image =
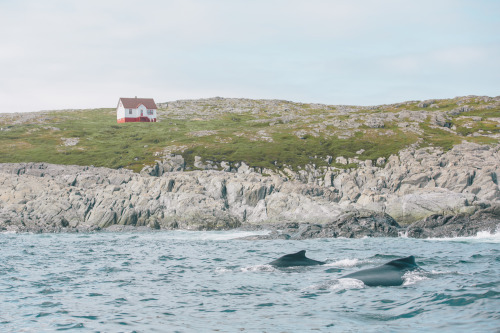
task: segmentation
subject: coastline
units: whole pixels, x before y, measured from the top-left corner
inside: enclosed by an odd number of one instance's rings
[[[164,172],[158,175],[88,166],[69,166],[41,163],[0,163],[0,232],[89,232],[110,229],[118,230],[124,226],[142,227],[151,229],[214,230],[242,229],[247,230],[270,229],[268,238],[299,239],[326,237],[396,237],[402,233],[415,238],[472,236],[481,231],[494,233],[500,223],[500,189],[497,176],[500,172],[500,146],[487,146],[468,143],[456,146],[448,152],[427,148],[406,150],[390,157],[384,166],[374,166],[368,163],[356,169],[331,171],[326,180],[320,184],[290,179],[277,174],[265,175],[246,168],[230,172],[209,170]]]

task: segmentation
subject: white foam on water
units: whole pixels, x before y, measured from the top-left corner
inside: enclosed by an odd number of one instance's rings
[[[276,268],[270,265],[266,264],[264,265],[259,265],[249,266],[241,268],[240,269],[241,272],[271,272],[276,271]]]
[[[351,289],[361,289],[366,287],[366,285],[361,280],[350,278],[341,278],[336,280],[336,283],[331,284],[328,289],[333,291]]]
[[[270,230],[253,231],[197,231],[177,230],[172,231],[165,231],[165,234],[168,239],[181,240],[210,240],[219,241],[230,240],[245,237],[257,235],[266,235],[270,233]]]
[[[428,275],[431,277],[437,277],[445,275],[452,275],[450,274],[457,275],[469,275],[469,273],[465,273],[457,271],[444,271],[432,270],[428,272]]]
[[[251,236],[258,235],[266,235],[270,233],[270,231],[265,230],[267,231],[239,231],[207,232],[202,232],[199,239],[204,240],[229,240],[234,239]]]
[[[403,281],[403,286],[412,285],[424,280],[428,280],[429,278],[430,277],[426,276],[424,272],[420,271],[411,271],[404,274],[403,277],[404,283]]]
[[[341,291],[352,289],[362,289],[367,287],[361,280],[350,278],[340,278],[309,286],[302,291],[313,290]]]
[[[434,238],[429,238],[426,240],[441,241],[460,241],[481,242],[496,243],[500,243],[500,225],[494,232],[484,231],[479,231],[475,236],[461,237]]]
[[[234,270],[223,267],[216,267],[215,272],[219,274],[229,273],[230,272],[234,272],[232,271]]]
[[[408,231],[406,230],[404,231],[399,231],[398,233],[398,237],[403,238],[408,238]]]
[[[489,239],[491,238],[500,239],[500,227],[497,227],[496,231],[492,233],[488,231],[479,231],[475,237],[475,238],[482,239],[484,238]]]
[[[0,234],[16,234],[19,232],[11,230],[6,230],[8,231],[4,231],[0,232]]]
[[[352,267],[357,266],[360,262],[360,260],[356,258],[352,259],[347,259],[349,258],[345,259],[338,260],[334,262],[323,265],[325,266],[344,267]]]

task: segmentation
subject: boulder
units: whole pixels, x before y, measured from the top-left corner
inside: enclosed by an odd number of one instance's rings
[[[493,205],[493,206],[479,210],[472,214],[463,213],[455,215],[434,214],[412,224],[407,229],[406,234],[408,237],[419,238],[455,237],[475,236],[480,232],[494,233],[500,231],[500,205]]]

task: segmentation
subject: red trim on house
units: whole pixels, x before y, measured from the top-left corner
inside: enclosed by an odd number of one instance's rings
[[[149,119],[148,117],[125,117],[127,118],[123,118],[117,119],[117,123],[136,122],[156,122],[156,118]]]

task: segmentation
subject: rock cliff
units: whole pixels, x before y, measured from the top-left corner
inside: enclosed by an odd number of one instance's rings
[[[473,231],[494,231],[500,220],[500,213],[496,207],[500,204],[500,187],[497,180],[500,170],[500,145],[492,146],[464,143],[446,152],[437,148],[407,149],[375,165],[368,161],[359,161],[359,167],[351,169],[310,169],[301,174],[258,173],[243,164],[225,171],[206,170],[182,172],[182,158],[165,161],[139,174],[128,170],[32,163],[0,164],[0,230],[41,232],[102,229],[114,225],[147,226],[154,229],[181,229],[201,230],[259,226],[263,224],[278,225],[288,223],[287,228],[294,229],[290,223],[319,225],[323,231],[304,233],[307,228],[301,228],[303,237],[337,236],[356,237],[367,235],[395,234],[395,229],[412,224],[408,229],[410,236],[421,237],[433,236],[429,228],[449,223],[451,215],[456,226],[444,230],[440,235],[452,234],[458,227]],[[466,227],[485,216],[488,220],[480,229]],[[359,228],[345,228],[355,220]],[[372,231],[354,232],[360,228]]]

